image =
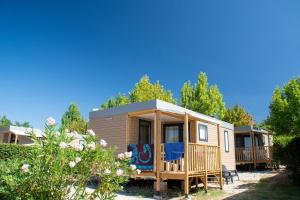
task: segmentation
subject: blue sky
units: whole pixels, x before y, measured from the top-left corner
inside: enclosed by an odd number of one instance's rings
[[[119,92],[128,92],[143,74],[148,74],[153,81],[158,80],[179,99],[180,88],[185,81],[190,80],[194,82],[200,71],[207,72],[210,83],[216,83],[223,94],[227,106],[237,103],[245,106],[248,111],[254,115],[258,122],[268,115],[268,105],[276,85],[282,85],[292,78],[300,74],[300,1],[255,0],[249,1],[232,0],[208,1],[157,0],[147,1],[143,0],[129,1],[120,0],[104,1],[65,1],[61,0],[37,1],[29,1],[0,0],[0,82],[1,88],[0,115],[6,114],[11,120],[26,121],[37,127],[42,127],[45,119],[51,115],[58,120],[71,102],[77,103],[86,119],[90,110],[100,105],[103,101]]]

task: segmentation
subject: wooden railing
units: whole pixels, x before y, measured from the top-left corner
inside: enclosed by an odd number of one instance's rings
[[[272,159],[272,147],[268,146],[258,146],[258,147],[251,148],[253,147],[235,148],[236,160],[236,162],[246,162],[244,163],[258,162],[271,161]]]
[[[165,157],[164,144],[161,144],[161,161],[162,159],[161,166],[161,171],[168,172],[183,172],[184,170],[184,159],[183,157],[176,160],[168,161],[165,160]]]
[[[215,171],[220,170],[220,163],[219,161],[220,157],[219,152],[219,148],[218,146],[214,146],[204,145],[193,143],[189,143],[188,148],[188,167],[189,173],[195,173],[209,171]],[[162,162],[161,171],[168,172],[184,172],[184,160],[183,156],[177,160],[171,161],[166,161],[165,159],[164,144],[161,144],[161,154]]]
[[[189,155],[189,172],[191,173],[195,173],[203,171],[215,171],[220,170],[220,164],[219,160],[220,158],[219,151],[219,147],[217,146],[204,145],[193,143],[189,143],[189,151],[188,149]]]

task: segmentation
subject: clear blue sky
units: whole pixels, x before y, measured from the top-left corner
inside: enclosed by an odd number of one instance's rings
[[[195,82],[198,72],[203,71],[207,73],[210,83],[216,83],[223,94],[227,106],[237,103],[244,105],[248,111],[254,115],[258,122],[268,115],[268,106],[275,86],[284,84],[290,79],[300,74],[300,1],[291,1],[259,0],[255,1],[209,0],[205,1],[161,0],[140,0],[74,1],[52,0],[46,1],[0,0],[0,83],[1,87],[0,114],[6,114],[11,120],[26,121],[37,127],[42,127],[44,119],[51,115],[58,120],[71,102],[77,103],[86,119],[90,110],[100,105],[103,101],[119,92],[128,92],[143,74],[148,74],[152,80],[159,80],[167,88],[172,90],[178,100],[181,86],[187,79]]]

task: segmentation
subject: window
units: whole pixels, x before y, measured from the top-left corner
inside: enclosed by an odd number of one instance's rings
[[[198,124],[198,128],[199,140],[202,141],[208,141],[208,130],[206,125]]]
[[[224,139],[225,145],[224,143],[225,151],[225,152],[229,152],[229,135],[228,131],[224,131]]]
[[[139,144],[151,144],[151,123],[150,121],[140,120],[139,121]]]

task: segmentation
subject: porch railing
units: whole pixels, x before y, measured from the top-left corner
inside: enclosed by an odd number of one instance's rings
[[[235,148],[236,162],[245,162],[249,163],[254,162],[264,162],[272,160],[272,147],[270,146],[259,146],[252,148],[253,147],[249,147]]]
[[[219,148],[218,146],[214,146],[204,145],[193,143],[189,143],[188,148],[188,167],[189,173],[196,173],[208,171],[215,171],[220,170],[220,163],[219,161],[220,157],[219,152]],[[182,157],[176,160],[170,161],[166,161],[165,159],[164,144],[161,144],[161,154],[162,162],[161,171],[168,172],[184,172],[184,157]]]

